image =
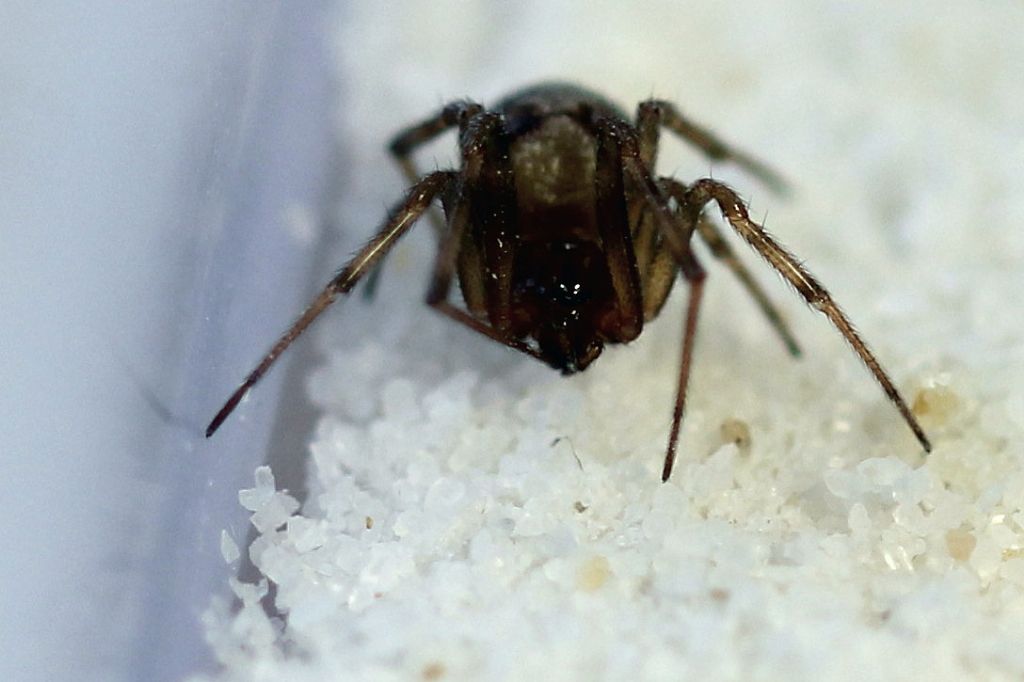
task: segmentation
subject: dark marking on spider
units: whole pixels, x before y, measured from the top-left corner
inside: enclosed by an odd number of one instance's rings
[[[698,315],[706,273],[690,245],[695,234],[737,276],[794,357],[801,351],[781,316],[733,252],[715,224],[703,215],[708,204],[715,204],[727,223],[814,308],[829,318],[870,371],[927,452],[931,449],[928,439],[880,363],[823,286],[794,257],[750,217],[742,199],[725,184],[707,177],[688,184],[654,174],[660,128],[665,128],[696,146],[712,159],[733,162],[778,191],[785,185],[771,169],[686,119],[672,104],[654,99],[640,103],[634,124],[616,106],[588,90],[566,84],[543,84],[513,93],[490,110],[467,99],[450,103],[437,115],[399,133],[389,147],[413,187],[390,212],[374,236],[338,273],[242,383],[210,423],[205,435],[212,435],[281,354],[338,296],[349,293],[438,199],[446,218],[434,221],[439,243],[426,302],[444,315],[497,342],[535,358],[568,375],[585,369],[600,355],[605,345],[631,342],[662,309],[679,274],[691,288],[683,328],[677,390],[661,480],[671,475],[685,403]],[[452,128],[459,130],[460,169],[436,171],[420,177],[410,156],[416,148]],[[453,278],[458,277],[465,308],[448,301]]]

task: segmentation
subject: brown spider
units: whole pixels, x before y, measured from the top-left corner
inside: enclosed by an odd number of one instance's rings
[[[887,374],[824,287],[788,252],[751,219],[741,198],[726,185],[706,177],[689,185],[653,174],[660,128],[667,128],[715,159],[735,162],[778,190],[784,185],[772,170],[684,118],[672,104],[654,99],[640,103],[634,126],[617,107],[595,94],[574,85],[556,83],[533,86],[506,97],[491,111],[472,101],[456,101],[444,107],[440,114],[400,132],[389,147],[413,187],[391,211],[374,237],[345,265],[235,391],[206,429],[209,438],[286,348],[340,295],[350,292],[439,197],[447,221],[436,223],[440,243],[426,302],[450,318],[502,344],[536,358],[568,375],[585,369],[600,355],[605,344],[631,342],[662,309],[679,272],[690,285],[675,403],[662,480],[671,475],[683,411],[705,272],[689,244],[696,233],[740,280],[795,357],[800,349],[777,311],[734,254],[713,222],[701,216],[706,204],[715,201],[729,225],[842,334],[874,376],[927,452],[931,444]],[[459,129],[460,169],[436,171],[420,177],[410,157],[414,149],[455,126]],[[456,271],[466,308],[456,307],[447,299]]]

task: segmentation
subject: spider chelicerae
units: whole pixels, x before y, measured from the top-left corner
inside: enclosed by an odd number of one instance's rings
[[[696,146],[712,159],[736,163],[778,191],[784,183],[771,169],[685,118],[671,103],[650,99],[639,104],[634,124],[613,104],[593,92],[570,84],[550,83],[519,90],[489,109],[469,100],[452,101],[438,114],[397,134],[389,148],[413,186],[390,212],[372,239],[344,266],[234,392],[206,429],[209,438],[288,346],[339,296],[347,293],[376,268],[399,239],[440,199],[445,219],[434,221],[439,243],[425,302],[456,322],[570,375],[588,367],[608,344],[631,342],[663,308],[678,274],[689,284],[676,396],[661,480],[671,475],[685,403],[697,321],[706,274],[690,243],[696,234],[739,279],[794,357],[801,352],[785,322],[703,209],[714,203],[730,226],[812,306],[828,318],[862,360],[927,452],[932,446],[884,369],[826,290],[799,261],[752,220],[742,199],[726,185],[708,177],[689,184],[654,174],[660,129],[665,128]],[[411,157],[415,149],[453,127],[459,132],[460,168],[419,175]],[[457,276],[465,307],[451,303],[449,293]]]

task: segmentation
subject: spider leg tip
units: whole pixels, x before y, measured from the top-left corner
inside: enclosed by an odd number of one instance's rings
[[[218,429],[221,423],[215,418],[207,427],[205,431],[205,438],[209,439]]]

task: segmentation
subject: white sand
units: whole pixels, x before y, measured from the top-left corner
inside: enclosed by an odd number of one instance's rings
[[[684,286],[634,345],[610,348],[587,372],[569,379],[454,325],[421,305],[431,257],[429,228],[409,238],[390,259],[376,303],[344,301],[319,325],[318,338],[329,356],[308,383],[323,414],[310,446],[310,499],[300,511],[264,469],[242,498],[261,534],[248,551],[277,592],[273,602],[288,620],[269,619],[258,602],[267,585],[234,585],[242,610],[217,602],[205,620],[225,680],[1020,679],[1024,674],[1024,330],[1019,311],[1024,282],[1024,9],[1012,1],[942,7],[929,3],[834,3],[652,4],[634,14],[608,2],[583,15],[579,5],[512,4],[429,2],[396,16],[395,4],[353,7],[336,31],[344,104],[338,128],[353,171],[344,177],[339,222],[351,230],[350,247],[362,240],[403,188],[383,149],[391,133],[451,98],[468,95],[490,102],[513,87],[556,75],[596,87],[628,108],[651,94],[672,99],[724,137],[775,163],[796,185],[791,199],[773,197],[742,172],[709,163],[666,136],[660,171],[687,181],[712,171],[752,199],[752,211],[829,286],[918,411],[936,449],[925,458],[903,422],[837,334],[747,250],[742,254],[792,321],[806,356],[793,362],[727,271],[705,256],[710,272],[677,468],[668,485],[659,482],[676,370]],[[424,169],[448,165],[454,143],[449,138],[422,155]],[[732,444],[728,431],[746,426],[750,443]]]

